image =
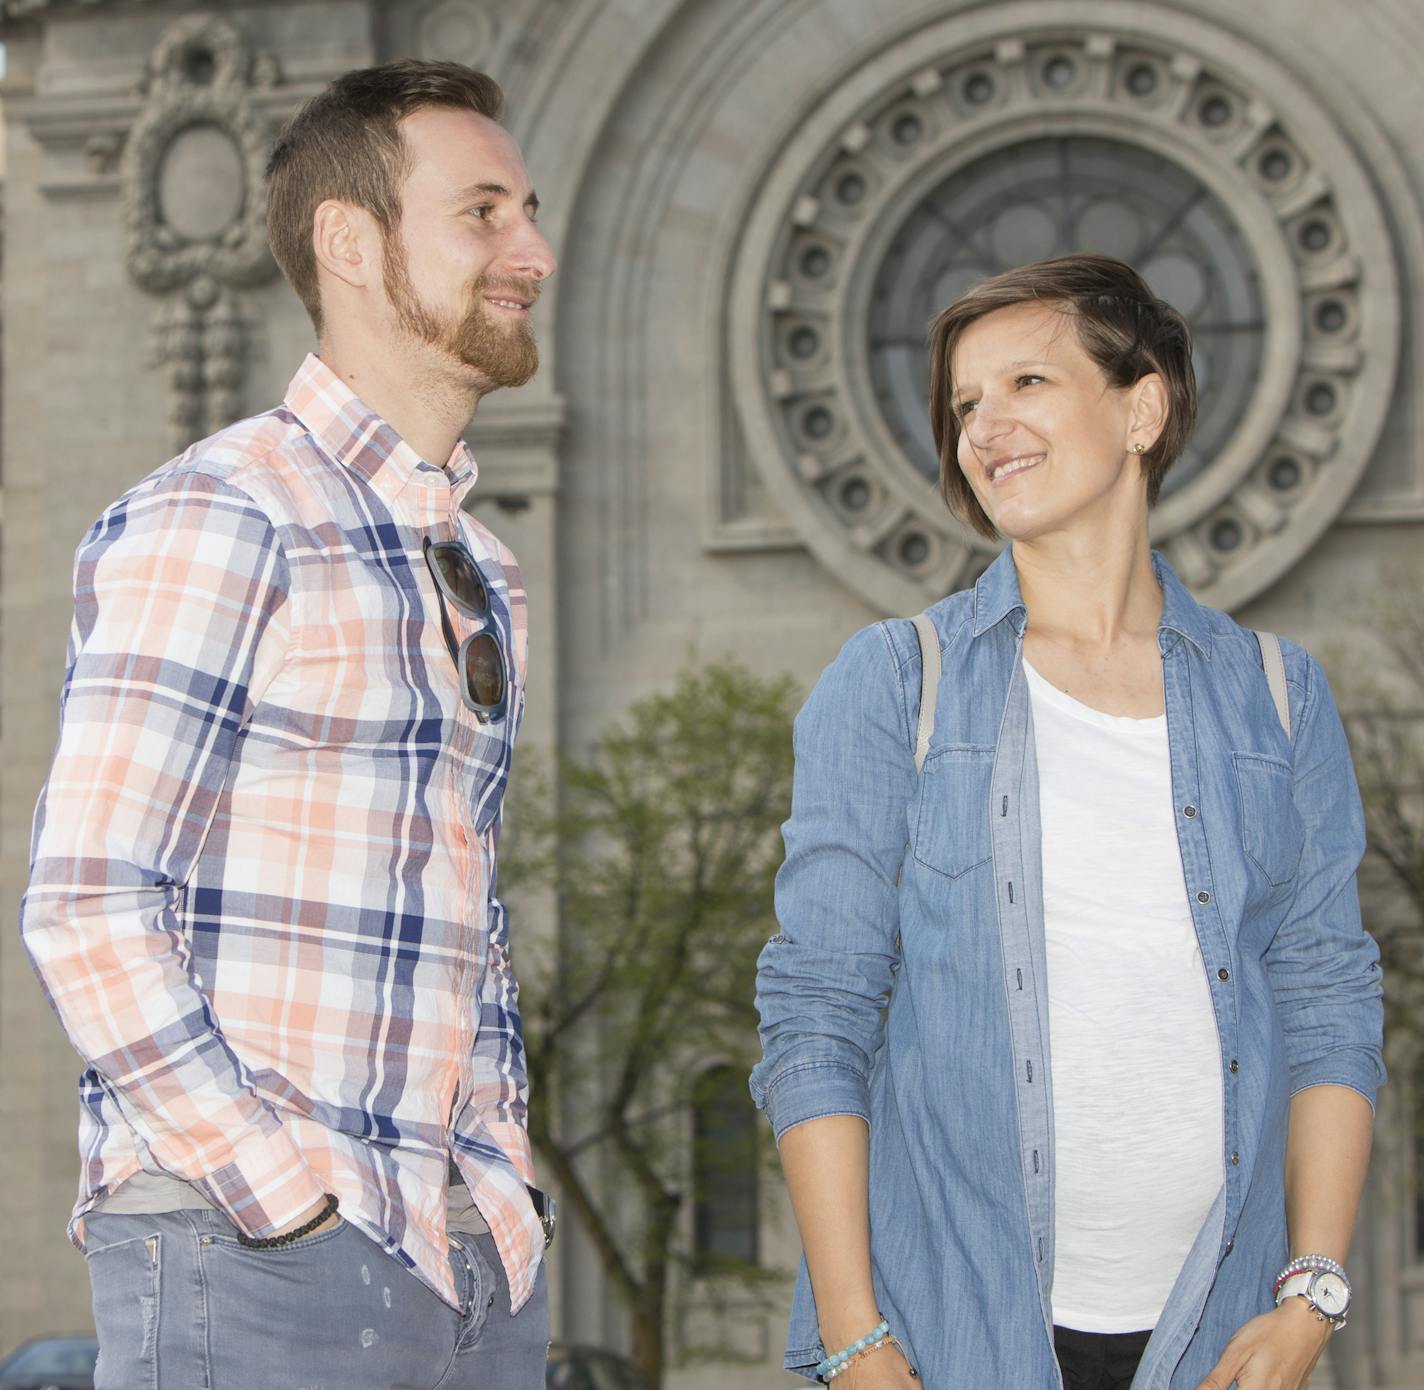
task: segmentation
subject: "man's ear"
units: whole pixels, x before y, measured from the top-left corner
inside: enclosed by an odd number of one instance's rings
[[[319,204],[313,218],[313,246],[318,267],[353,288],[367,288],[379,274],[379,258],[375,251],[378,241],[374,221],[366,211],[335,199],[328,199]]]

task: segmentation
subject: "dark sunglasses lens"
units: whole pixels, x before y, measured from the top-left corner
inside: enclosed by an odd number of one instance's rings
[[[482,613],[487,608],[487,596],[481,577],[468,557],[458,548],[440,548],[433,551],[435,562],[445,583],[457,601],[466,608]]]
[[[502,703],[505,695],[505,675],[499,645],[490,633],[480,633],[467,645],[465,657],[465,686],[477,704],[486,707],[496,707]]]

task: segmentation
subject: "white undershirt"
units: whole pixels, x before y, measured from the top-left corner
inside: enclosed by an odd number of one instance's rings
[[[1192,921],[1176,833],[1165,716],[1137,719],[1103,714],[1060,692],[1026,662],[1038,761],[1055,1137],[1055,1267],[1052,1297],[1055,1324],[1091,1332],[1113,1333],[1151,1329],[1223,1182],[1223,1083],[1219,1042],[1203,963]]]

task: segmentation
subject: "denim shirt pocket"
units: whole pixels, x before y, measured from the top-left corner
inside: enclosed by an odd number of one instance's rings
[[[1305,836],[1305,826],[1293,799],[1293,770],[1287,763],[1269,756],[1237,752],[1233,754],[1240,805],[1242,843],[1247,855],[1274,887],[1286,884],[1293,878],[1301,858]]]
[[[931,751],[920,776],[913,854],[919,865],[955,880],[991,859],[992,847],[988,809],[995,748],[969,745],[948,745]]]

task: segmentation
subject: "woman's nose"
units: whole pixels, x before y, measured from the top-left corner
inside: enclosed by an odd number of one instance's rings
[[[1002,437],[1011,424],[1008,415],[993,400],[980,400],[965,422],[965,433],[976,449]]]

